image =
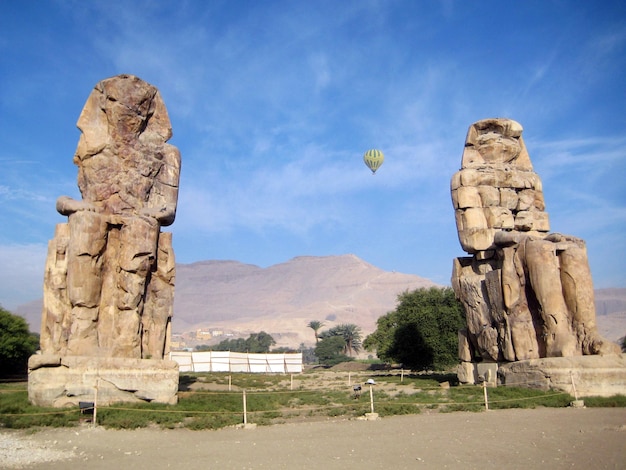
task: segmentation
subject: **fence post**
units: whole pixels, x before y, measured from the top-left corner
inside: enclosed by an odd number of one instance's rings
[[[575,399],[576,400],[578,400],[578,397],[575,385],[573,374],[573,373],[570,369],[570,375],[573,391]]]
[[[245,427],[247,424],[247,406],[246,395],[246,391],[244,388],[243,393],[243,421]]]
[[[570,375],[573,392],[574,393],[575,401],[571,403],[570,402],[570,406],[577,408],[584,408],[584,400],[579,400],[575,384],[573,373],[574,372],[570,370]]]
[[[93,419],[92,426],[95,427],[97,426],[97,405],[98,393],[99,383],[100,379],[98,378],[97,377],[96,382],[94,396],[94,400]]]
[[[484,399],[485,403],[485,407],[486,411],[489,411],[488,398],[487,386],[487,382],[485,379],[483,382]]]

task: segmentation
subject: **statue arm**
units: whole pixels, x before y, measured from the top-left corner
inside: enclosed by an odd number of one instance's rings
[[[174,221],[176,213],[180,172],[180,153],[176,147],[168,145],[169,149],[166,153],[165,164],[157,177],[153,191],[150,197],[148,206],[141,211],[143,215],[155,218],[161,226],[170,226]]]
[[[568,242],[572,242],[580,244],[585,242],[581,239],[570,235],[566,235],[559,233],[552,233],[545,237],[545,241],[546,240],[556,243]]]
[[[56,205],[56,209],[60,214],[68,216],[78,211],[96,211],[95,206],[91,203],[87,201],[81,200],[76,200],[68,196],[60,196],[57,200]]]
[[[174,221],[176,213],[176,203],[171,204],[164,204],[160,206],[154,207],[146,207],[141,211],[142,215],[147,216],[153,218],[157,220],[160,226],[167,226],[171,225]]]
[[[495,233],[494,237],[494,241],[496,245],[501,246],[508,246],[515,245],[520,243],[524,236],[520,232],[514,231],[504,231],[502,230]]]

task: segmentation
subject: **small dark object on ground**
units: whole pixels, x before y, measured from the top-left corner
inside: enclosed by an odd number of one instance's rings
[[[81,416],[82,415],[93,415],[94,411],[94,402],[89,402],[79,401],[79,407]]]

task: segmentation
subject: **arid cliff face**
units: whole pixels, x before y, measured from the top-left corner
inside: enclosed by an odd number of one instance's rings
[[[313,331],[306,325],[312,320],[323,321],[327,327],[342,323],[355,323],[363,329],[364,335],[374,331],[377,318],[395,308],[397,295],[406,290],[434,286],[433,282],[415,275],[384,271],[352,255],[322,257],[302,256],[283,263],[264,268],[232,261],[207,261],[177,266],[176,292],[173,325],[174,334],[199,328],[225,328],[235,329],[243,333],[265,331],[275,336],[278,344],[296,347],[301,343],[313,345],[314,341]]]

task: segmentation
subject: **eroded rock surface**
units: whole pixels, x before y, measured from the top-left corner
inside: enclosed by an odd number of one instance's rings
[[[83,199],[79,201],[62,195],[57,202],[57,210],[68,217],[68,223],[58,225],[54,239],[50,242],[45,274],[41,345],[44,353],[64,355],[161,359],[167,353],[174,284],[174,258],[170,233],[160,233],[160,227],[173,223],[176,211],[181,156],[176,148],[166,143],[172,134],[167,112],[157,89],[134,76],[122,75],[99,82],[91,93],[77,123],[82,132],[73,162],[78,166],[78,183]]]
[[[471,125],[466,139],[461,168],[451,179],[451,193],[460,245],[471,256],[454,259],[452,284],[457,296],[463,303],[467,317],[467,328],[460,333],[459,356],[463,362],[488,361],[517,361],[541,358],[620,353],[618,346],[602,338],[596,329],[593,285],[584,241],[575,237],[550,232],[549,219],[545,209],[541,180],[534,171],[522,135],[522,125],[510,119],[485,119]]]
[[[86,357],[161,360],[168,354],[173,303],[175,265],[171,234],[163,232],[159,228],[172,224],[176,214],[181,156],[177,148],[167,143],[172,134],[169,118],[161,96],[155,87],[132,75],[121,75],[101,81],[94,87],[76,123],[82,133],[73,159],[78,168],[78,184],[82,197],[81,201],[62,195],[57,201],[57,211],[68,218],[67,223],[57,225],[54,238],[49,243],[45,272],[41,336],[41,350],[44,355],[63,357]]]

